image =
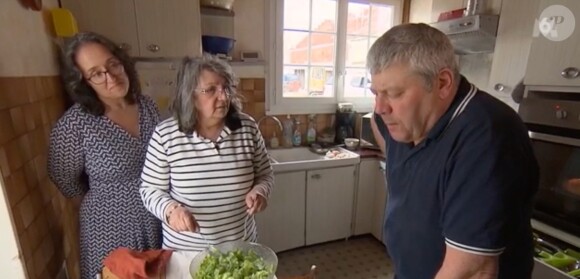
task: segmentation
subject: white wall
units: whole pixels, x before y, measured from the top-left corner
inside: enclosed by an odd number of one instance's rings
[[[0,76],[49,76],[58,75],[58,68],[54,53],[54,46],[51,34],[53,29],[50,15],[47,9],[58,7],[58,0],[43,0],[44,11],[40,12],[27,10],[21,6],[19,0],[0,0]]]
[[[20,254],[18,248],[14,225],[11,220],[11,215],[9,211],[9,207],[5,192],[1,174],[0,176],[0,236],[0,252],[0,271],[2,271],[2,278],[8,278],[15,279],[26,278],[22,260],[19,257]]]
[[[414,23],[431,23],[431,15],[433,4],[433,0],[411,0],[410,11],[409,22]]]

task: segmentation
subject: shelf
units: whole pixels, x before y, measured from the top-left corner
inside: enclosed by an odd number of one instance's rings
[[[257,65],[260,66],[265,65],[265,61],[264,60],[250,61],[233,60],[228,63],[232,66],[253,66]]]
[[[202,6],[201,9],[201,14],[204,15],[215,16],[230,17],[234,17],[235,15],[235,13],[236,12],[227,10],[209,7],[206,7]]]

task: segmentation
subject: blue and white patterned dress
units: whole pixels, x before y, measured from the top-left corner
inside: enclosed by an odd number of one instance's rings
[[[51,133],[48,164],[49,176],[65,197],[84,196],[80,209],[80,232],[81,278],[86,279],[93,278],[102,270],[102,261],[107,254],[114,249],[121,246],[139,250],[161,248],[161,225],[159,220],[145,209],[139,193],[140,177],[149,140],[159,120],[159,113],[151,98],[142,96],[138,98],[140,138],[136,138],[106,117],[93,115],[83,111],[78,104],[73,105],[59,120]],[[87,179],[82,178],[86,174]]]

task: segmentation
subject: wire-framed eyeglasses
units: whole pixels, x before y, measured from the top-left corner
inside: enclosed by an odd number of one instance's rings
[[[200,88],[195,90],[195,92],[197,92],[203,95],[209,96],[211,97],[216,96],[223,93],[226,97],[230,97],[231,96],[231,92],[229,87],[217,86],[211,86],[207,88]]]

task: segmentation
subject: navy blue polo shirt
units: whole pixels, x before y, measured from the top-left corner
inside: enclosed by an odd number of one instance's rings
[[[439,120],[419,145],[395,142],[387,133],[383,133],[387,143],[387,180],[389,191],[384,234],[389,253],[394,264],[397,279],[432,279],[441,267],[447,245],[466,252],[482,255],[499,255],[499,279],[530,278],[533,264],[532,232],[530,222],[532,207],[532,199],[538,187],[538,167],[525,126],[517,114],[509,107],[485,92],[479,90],[462,77],[457,94],[449,109]]]

